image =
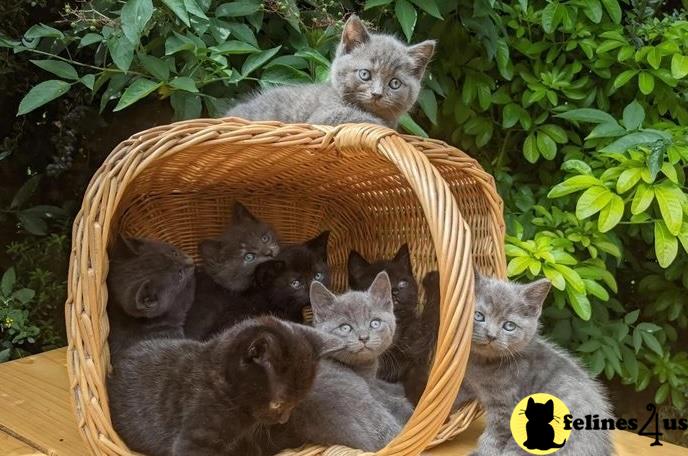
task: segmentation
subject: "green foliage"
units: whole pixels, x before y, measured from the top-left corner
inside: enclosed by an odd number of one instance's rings
[[[16,288],[16,274],[13,267],[4,272],[0,281],[0,362],[9,360],[15,350],[20,353],[21,345],[35,343],[35,337],[41,332],[38,327],[30,323],[28,307],[35,295],[35,291],[28,288]]]

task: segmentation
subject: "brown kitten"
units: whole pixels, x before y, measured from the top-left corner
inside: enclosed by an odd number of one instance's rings
[[[110,333],[108,339],[111,355],[116,356],[120,351],[144,338],[159,337],[181,337],[183,333],[183,324],[188,310],[192,303],[195,288],[194,267],[192,259],[174,246],[158,240],[131,238],[121,238],[111,252],[107,281],[109,300],[107,308],[110,324]]]
[[[176,340],[164,339],[145,341],[126,351],[114,366],[108,384],[113,426],[131,449],[152,456],[240,456],[261,455],[258,445],[260,441],[253,442],[254,434],[269,426],[288,421],[292,411],[309,391],[316,375],[319,358],[340,349],[341,342],[306,326],[281,321],[271,317],[263,317],[242,322],[206,342],[183,339]]]

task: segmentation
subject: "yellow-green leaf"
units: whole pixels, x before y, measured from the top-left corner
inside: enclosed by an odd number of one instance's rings
[[[659,220],[654,223],[655,245],[655,252],[659,265],[663,268],[667,268],[674,260],[678,252],[678,242],[677,237],[671,234],[663,220]]]
[[[642,72],[639,76],[638,85],[641,92],[645,95],[649,95],[654,90],[655,82],[654,77],[651,73],[647,72]]]
[[[688,75],[688,57],[680,54],[674,54],[672,58],[671,65],[671,73],[674,78],[680,79]]]
[[[683,221],[683,212],[682,207],[685,200],[685,196],[681,190],[673,184],[668,182],[664,182],[654,187],[654,191],[660,210],[663,219],[669,232],[675,236],[680,232]]]
[[[613,195],[605,186],[595,186],[586,190],[579,199],[576,206],[576,216],[580,219],[584,219],[589,217],[602,210],[610,201]]]
[[[598,230],[603,233],[609,231],[619,223],[623,216],[625,206],[622,198],[618,195],[612,194],[611,200],[600,212],[598,220]]]

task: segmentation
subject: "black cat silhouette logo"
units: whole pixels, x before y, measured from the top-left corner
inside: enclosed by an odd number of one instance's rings
[[[528,453],[541,455],[553,453],[564,447],[571,431],[565,429],[562,418],[570,413],[566,405],[557,397],[544,393],[536,393],[523,398],[514,409],[511,418],[510,425],[513,437],[520,447]]]

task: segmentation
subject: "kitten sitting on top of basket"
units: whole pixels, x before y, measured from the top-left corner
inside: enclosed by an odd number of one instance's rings
[[[356,15],[352,15],[345,24],[341,39],[331,66],[329,82],[275,87],[261,91],[228,111],[227,116],[234,116],[256,121],[265,120],[275,120],[287,123],[305,123],[331,125],[362,122],[380,124],[396,129],[400,117],[409,111],[416,102],[426,68],[434,52],[436,41],[430,40],[411,46],[407,46],[391,35],[370,33]]]

